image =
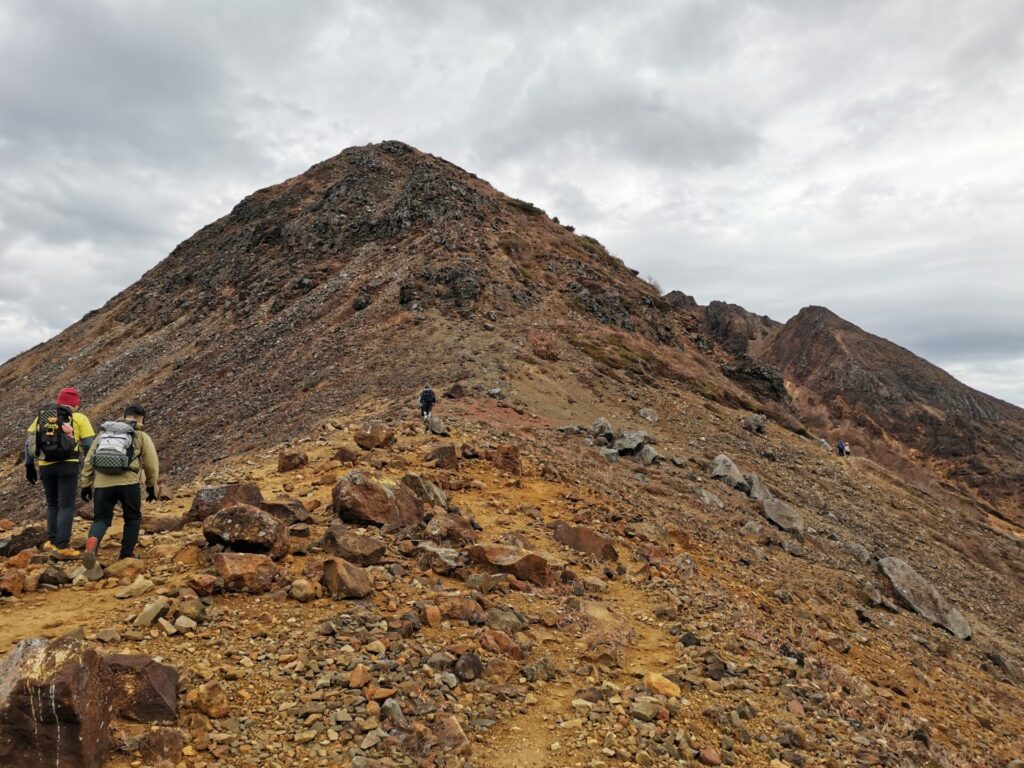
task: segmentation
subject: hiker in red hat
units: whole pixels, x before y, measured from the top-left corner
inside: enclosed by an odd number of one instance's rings
[[[40,479],[45,490],[47,513],[47,541],[42,548],[63,560],[78,557],[79,553],[70,547],[70,542],[82,453],[88,450],[95,435],[90,420],[79,411],[81,396],[75,388],[69,387],[60,390],[54,404],[42,408],[29,426],[25,449],[26,479],[33,485]]]

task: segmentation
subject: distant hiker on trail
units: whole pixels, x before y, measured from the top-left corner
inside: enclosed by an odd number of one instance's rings
[[[844,440],[840,439],[837,444],[837,454],[841,457],[845,457],[850,455],[849,448]]]
[[[122,420],[104,422],[85,459],[81,480],[81,498],[87,502],[92,501],[94,506],[94,518],[88,534],[84,562],[85,568],[93,569],[101,540],[112,522],[114,507],[120,502],[124,523],[119,559],[132,558],[139,538],[142,517],[141,474],[145,474],[146,502],[156,501],[156,489],[159,478],[159,463],[154,443],[143,427],[146,412],[142,406],[132,404],[124,409]]]
[[[429,383],[425,383],[419,395],[419,405],[425,428],[429,423],[430,416],[436,401],[436,397]]]
[[[47,515],[47,540],[41,548],[61,558],[74,558],[79,556],[79,551],[69,548],[75,507],[75,497],[81,465],[80,460],[81,452],[90,448],[95,434],[89,419],[78,411],[81,403],[80,393],[75,388],[68,387],[60,390],[55,403],[41,409],[28,428],[25,450],[26,479],[33,485],[40,479],[45,490]]]

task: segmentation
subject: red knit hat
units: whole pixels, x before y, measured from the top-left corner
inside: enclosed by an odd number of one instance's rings
[[[81,402],[81,396],[77,389],[69,387],[61,390],[57,397],[56,403],[59,405],[64,405],[74,407],[78,407]]]

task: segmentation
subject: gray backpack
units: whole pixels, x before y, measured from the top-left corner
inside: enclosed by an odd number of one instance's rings
[[[106,474],[121,474],[128,470],[134,458],[134,445],[135,431],[134,424],[120,421],[108,421],[101,425],[96,441],[96,448],[93,455],[92,462],[93,468],[98,472]]]

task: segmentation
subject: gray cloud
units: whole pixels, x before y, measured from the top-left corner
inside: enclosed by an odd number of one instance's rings
[[[724,4],[700,0],[635,5],[609,0],[588,3],[330,2],[93,0],[13,1],[0,8],[0,360],[49,337],[129,284],[196,229],[223,214],[244,194],[297,173],[348,145],[397,137],[450,159],[603,240],[632,266],[702,300],[725,299],[784,320],[805,304],[822,304],[946,367],[972,385],[1024,405],[1024,264],[1019,211],[1024,207],[1024,100],[1024,5],[1001,0],[980,7],[965,0],[901,0],[890,3],[766,0]],[[76,284],[56,306],[46,298],[54,273]]]

